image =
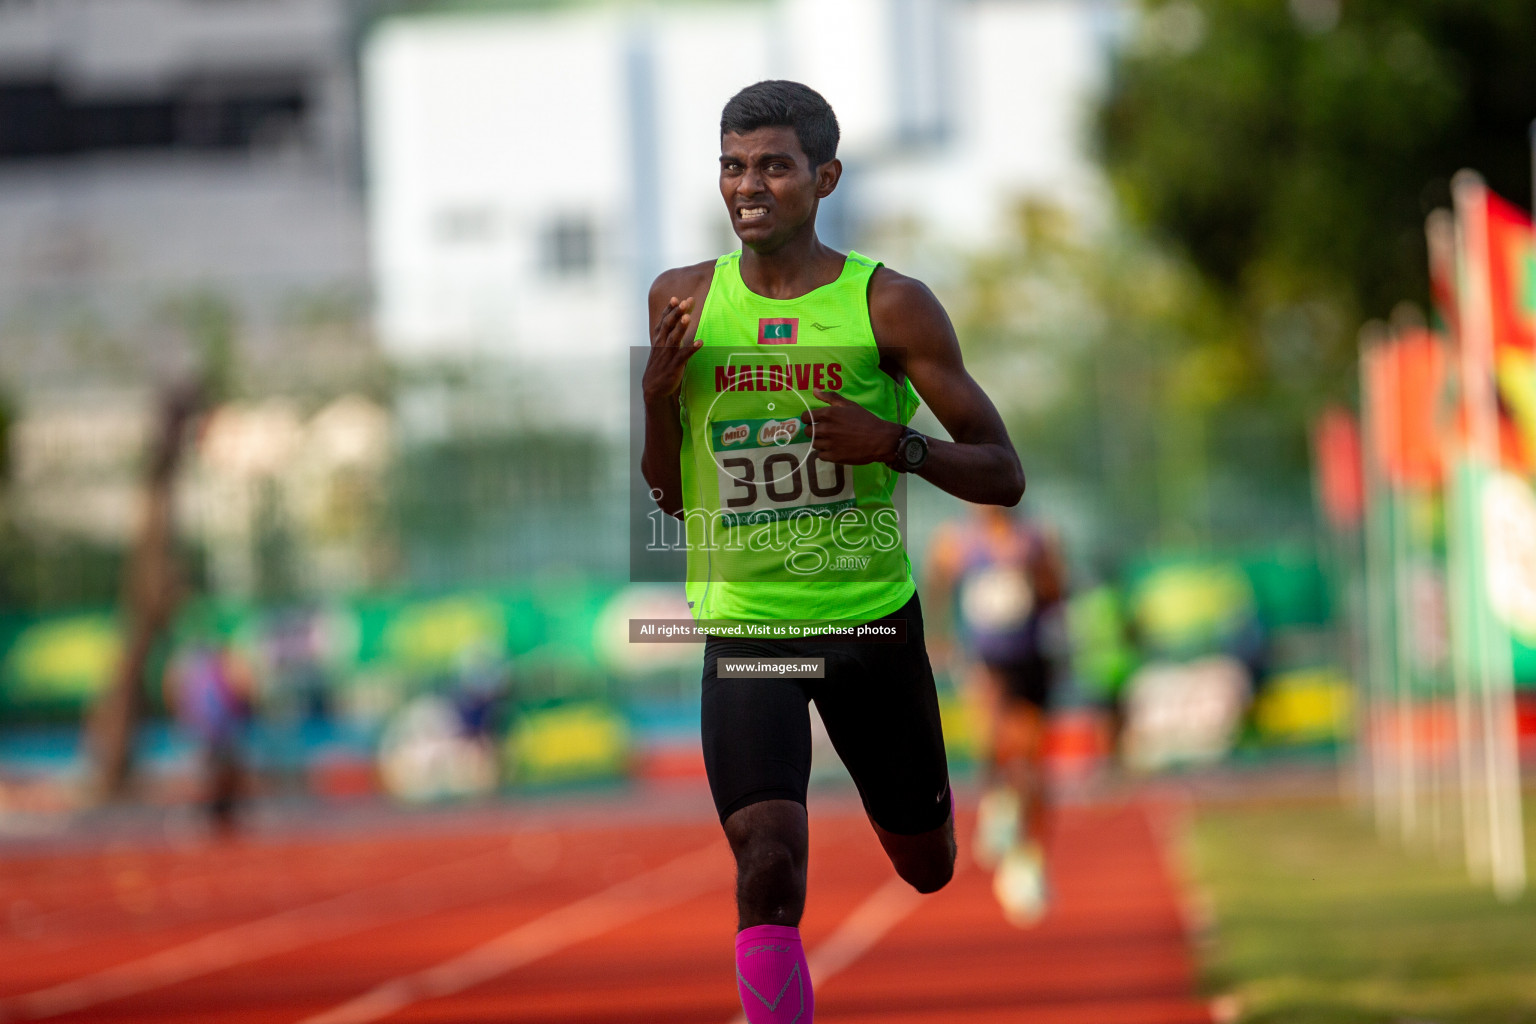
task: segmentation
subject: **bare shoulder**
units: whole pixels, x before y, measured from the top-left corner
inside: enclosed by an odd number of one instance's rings
[[[691,296],[696,299],[696,304],[701,304],[711,281],[716,260],[709,260],[692,265],[669,269],[659,274],[651,286],[649,294],[650,306],[653,315],[674,296],[680,300]]]
[[[877,310],[899,315],[918,313],[943,315],[943,307],[933,292],[923,281],[885,266],[877,268],[871,278],[869,294],[872,313]]]
[[[676,299],[680,303],[692,298],[691,319],[681,340],[685,344],[691,342],[697,334],[700,317],[712,278],[715,261],[711,260],[684,267],[673,268],[663,272],[653,282],[648,295],[648,317],[652,335],[652,345],[656,344],[658,326],[663,320],[671,300]]]
[[[872,326],[878,342],[884,345],[899,345],[905,348],[924,341],[932,342],[939,339],[953,339],[953,328],[943,307],[929,287],[921,281],[885,267],[880,267],[873,273],[869,287],[869,306]]]

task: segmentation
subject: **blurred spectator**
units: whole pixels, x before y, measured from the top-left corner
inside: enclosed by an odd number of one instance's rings
[[[1235,744],[1254,695],[1267,673],[1267,643],[1250,580],[1238,564],[1200,559],[1174,559],[1146,571],[1133,589],[1132,603],[1137,636],[1146,659],[1126,683],[1123,757],[1132,768],[1143,770],[1212,763],[1225,757]]]
[[[1126,684],[1138,662],[1124,597],[1105,572],[1102,581],[1077,590],[1070,599],[1067,612],[1074,679],[1082,694],[1100,708],[1108,717],[1109,742],[1111,749],[1118,751],[1124,722],[1124,695]]]
[[[498,654],[484,647],[464,650],[452,672],[400,708],[390,719],[379,741],[380,774],[387,792],[402,800],[416,802],[467,798],[489,794],[502,781],[501,748],[512,691],[511,666]]]
[[[265,662],[260,711],[276,756],[271,758],[289,787],[297,790],[305,784],[307,763],[312,746],[322,737],[330,716],[329,680],[320,639],[321,613],[307,609],[293,609],[275,615],[266,621],[261,647]]]
[[[503,719],[513,694],[511,666],[502,658],[489,651],[467,653],[450,687],[450,697],[458,714],[464,735],[494,747],[506,724]]]
[[[323,655],[317,635],[320,627],[320,613],[308,610],[293,610],[279,615],[271,622],[266,636],[267,656],[273,677],[274,702],[281,702],[283,717],[299,722],[324,721],[329,718],[329,697]]]
[[[236,825],[237,812],[247,792],[247,779],[242,748],[252,708],[252,677],[247,667],[213,630],[203,624],[167,668],[165,692],[168,703],[178,723],[198,743],[203,777],[202,803],[216,832],[229,835]]]

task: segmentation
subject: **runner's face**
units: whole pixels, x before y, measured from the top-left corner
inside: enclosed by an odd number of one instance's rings
[[[720,176],[721,192],[731,216],[733,229],[744,245],[758,252],[772,252],[814,219],[817,200],[831,193],[841,167],[835,159],[815,169],[803,152],[792,127],[778,126],[757,129],[745,134],[726,134],[721,139]]]

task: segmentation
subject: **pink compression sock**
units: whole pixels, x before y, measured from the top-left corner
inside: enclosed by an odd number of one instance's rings
[[[736,943],[736,957],[738,988],[747,1021],[751,1024],[812,1024],[814,1002],[811,982],[798,928],[760,924],[738,932]]]

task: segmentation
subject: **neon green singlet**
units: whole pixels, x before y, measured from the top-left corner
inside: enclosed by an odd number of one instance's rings
[[[898,384],[881,369],[868,309],[867,288],[878,263],[851,251],[838,279],[803,296],[783,301],[750,292],[740,276],[740,250],[718,259],[695,334],[704,345],[689,361],[681,395],[681,466],[688,549],[687,596],[696,618],[743,621],[806,620],[868,621],[896,611],[915,591],[892,497],[896,474],[884,464],[841,466],[817,460],[800,413],[826,406],[812,395],[813,390],[835,391],[886,421],[907,423],[919,402],[909,383]]]

